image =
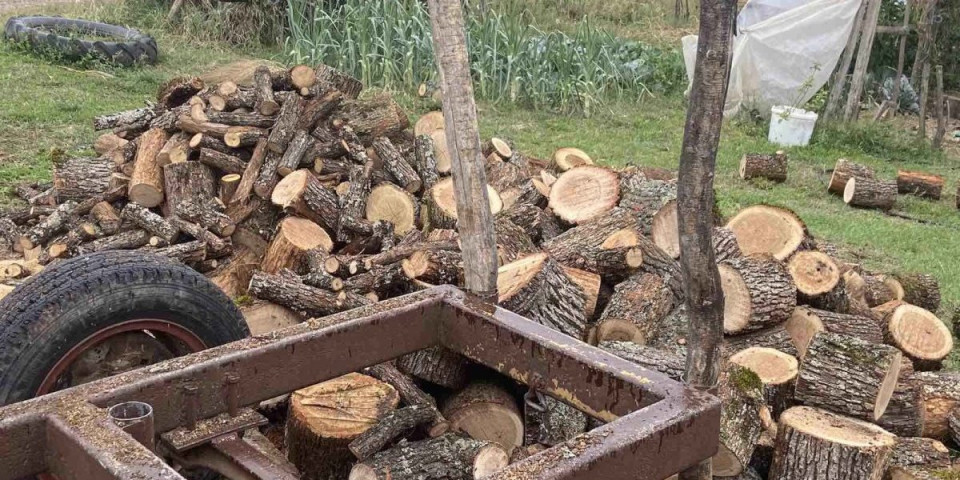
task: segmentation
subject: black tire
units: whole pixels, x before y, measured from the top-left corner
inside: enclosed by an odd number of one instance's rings
[[[41,16],[23,16],[10,18],[5,25],[4,34],[7,39],[27,45],[36,50],[51,50],[63,55],[69,59],[77,59],[90,56],[117,63],[124,66],[131,66],[137,63],[155,64],[159,53],[154,38],[139,31],[118,26],[84,20]],[[114,38],[118,41],[92,41],[80,38],[72,38],[58,34],[66,31],[93,34]]]
[[[241,312],[221,290],[196,271],[162,257],[136,252],[108,251],[75,258],[52,266],[17,288],[0,302],[0,406],[34,397],[47,375],[71,348],[106,328],[135,319],[161,319],[190,332],[208,348],[248,337],[249,332]]]

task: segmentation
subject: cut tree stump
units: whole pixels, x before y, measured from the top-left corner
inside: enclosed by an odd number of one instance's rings
[[[420,214],[418,200],[407,191],[391,183],[385,182],[372,188],[366,202],[365,213],[365,218],[372,223],[381,220],[390,221],[394,226],[394,230],[397,235],[405,235],[416,228]]]
[[[567,147],[556,150],[552,156],[553,164],[558,172],[565,172],[574,168],[587,165],[593,165],[594,163],[590,156],[580,149]]]
[[[911,380],[915,381],[919,386],[924,411],[922,416],[923,420],[922,436],[943,441],[948,440],[950,433],[949,416],[960,404],[960,372],[918,372],[911,376]]]
[[[452,429],[462,431],[473,438],[498,444],[509,454],[518,446],[523,445],[524,435],[524,427],[523,418],[513,395],[501,386],[490,382],[475,382],[450,397],[441,408],[443,415],[450,423]]]
[[[765,205],[755,205],[742,210],[727,223],[726,227],[732,230],[744,255],[751,255],[761,253],[769,253],[779,260],[786,260],[799,249],[805,249],[809,242],[806,226],[795,213],[786,209]]]
[[[787,169],[788,161],[786,153],[778,150],[775,154],[745,154],[741,159],[739,167],[739,175],[741,179],[747,180],[757,178],[763,178],[775,182],[784,182],[787,178]]]
[[[427,230],[434,229],[455,229],[457,224],[457,209],[452,176],[438,182],[425,195],[424,201],[425,205]],[[487,190],[488,200],[491,214],[495,215],[500,212],[503,206],[502,201],[494,188],[488,185]]]
[[[799,370],[799,363],[795,357],[775,349],[762,347],[752,347],[740,351],[731,356],[729,361],[752,371],[756,374],[763,385],[764,400],[769,407],[773,416],[777,417],[785,410],[793,405],[793,394],[796,380]]]
[[[323,186],[313,173],[306,169],[302,169],[291,173],[278,182],[271,193],[271,202],[276,206],[318,223],[332,231],[337,231],[340,213],[339,200],[335,192]]]
[[[613,294],[597,323],[596,330],[596,338],[598,342],[611,341],[630,341],[643,345],[656,336],[661,326],[661,321],[680,303],[661,276],[648,273],[642,273],[630,277],[616,286]]]
[[[872,168],[846,160],[842,158],[837,160],[828,187],[828,192],[843,196],[848,182],[851,178],[862,178],[871,179],[875,178],[875,173]]]
[[[162,166],[159,161],[158,156],[160,150],[170,136],[162,129],[155,128],[147,131],[140,138],[133,171],[128,188],[128,196],[130,200],[149,208],[157,207],[164,199],[164,183]]]
[[[904,194],[913,195],[939,201],[944,184],[944,177],[923,172],[899,170],[896,181],[898,194]]]
[[[718,394],[722,401],[720,425],[720,449],[713,458],[713,475],[728,477],[740,474],[747,466],[763,429],[763,415],[769,415],[763,397],[763,382],[753,371],[735,364],[729,364],[721,374],[718,383]]]
[[[304,480],[341,480],[348,475],[354,458],[348,447],[349,443],[375,425],[386,415],[397,407],[399,400],[397,392],[389,385],[371,377],[355,373],[351,373],[340,377],[296,391],[291,394],[285,441],[288,452],[288,457],[301,473]]]
[[[896,387],[901,365],[902,353],[894,347],[869,343],[855,337],[821,331],[811,340],[802,361],[795,391],[796,400],[806,405],[827,409],[848,416],[874,421],[882,416]]]
[[[567,404],[550,396],[535,390],[530,389],[524,397],[524,445],[537,444],[552,446],[565,442],[586,431],[588,422],[586,414]]]
[[[843,199],[846,204],[857,207],[878,209],[883,210],[891,210],[897,201],[897,186],[895,182],[890,182],[876,179],[866,178],[851,178],[847,183],[843,193]]]
[[[810,342],[816,334],[824,331],[856,337],[870,343],[883,343],[883,332],[875,318],[860,314],[843,314],[799,305],[795,310],[785,325],[798,349],[803,357]]]
[[[888,343],[898,348],[909,358],[913,361],[916,371],[939,370],[943,361],[953,348],[953,340],[950,332],[946,325],[935,315],[927,310],[913,305],[903,303],[895,308],[884,317],[885,337]]]
[[[559,218],[570,224],[580,224],[596,218],[604,214],[616,206],[619,201],[620,195],[619,179],[617,173],[609,169],[595,166],[586,166],[569,170],[560,176],[551,188],[549,206]]]
[[[486,477],[506,467],[509,462],[509,455],[498,444],[472,439],[458,434],[448,434],[436,438],[415,442],[402,442],[389,450],[378,453],[371,458],[354,466],[349,475],[349,480],[472,480]]]
[[[928,274],[908,274],[895,277],[903,289],[904,294],[902,299],[906,302],[935,313],[939,310],[941,303],[941,295],[939,283],[935,277]]]
[[[497,288],[499,295],[499,305],[520,315],[577,339],[584,340],[586,335],[587,319],[585,313],[586,298],[579,286],[566,275],[560,265],[546,254],[541,253],[528,256],[498,268]]]
[[[297,271],[304,261],[307,252],[318,247],[328,252],[333,248],[333,242],[327,233],[318,225],[306,219],[295,217],[287,217],[280,222],[277,231],[264,256],[261,267],[264,272],[271,273],[276,273],[285,268]]]
[[[783,413],[780,418],[773,462],[769,478],[773,480],[879,480],[883,477],[897,437],[874,425],[815,408],[802,406],[792,408]]]
[[[784,264],[768,255],[754,255],[733,259],[718,265],[724,297],[724,332],[728,334],[744,333],[761,329],[784,322],[789,319],[796,306],[797,290]]]

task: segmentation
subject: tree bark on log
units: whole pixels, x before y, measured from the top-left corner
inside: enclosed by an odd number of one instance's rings
[[[948,427],[950,439],[952,440],[955,445],[960,445],[960,407],[955,407],[948,416]]]
[[[333,125],[349,125],[365,145],[369,145],[376,137],[394,137],[410,126],[408,116],[390,94],[384,93],[362,99],[352,99],[342,103],[339,112],[334,115],[332,121]]]
[[[406,405],[427,408],[431,410],[433,419],[428,432],[431,437],[436,437],[445,433],[450,429],[449,423],[442,415],[437,407],[435,399],[419,388],[410,377],[402,372],[392,363],[383,363],[365,369],[365,373],[389,384],[395,388]]]
[[[322,317],[355,307],[356,298],[343,298],[327,290],[311,287],[302,283],[297,276],[273,275],[256,271],[252,276],[249,286],[250,294],[264,300],[270,301],[286,307],[309,318]]]
[[[230,155],[211,149],[200,149],[199,162],[207,165],[220,171],[225,174],[242,174],[246,168],[246,164],[238,157]]]
[[[416,192],[420,190],[422,186],[422,181],[417,173],[409,163],[403,158],[398,150],[388,138],[384,137],[376,137],[372,143],[372,147],[384,164],[385,169],[397,180],[398,185],[409,192]]]
[[[903,288],[895,278],[882,275],[876,275],[864,274],[862,277],[864,283],[863,288],[864,299],[868,307],[873,308],[895,300],[901,300],[903,297]]]
[[[324,90],[337,90],[341,92],[345,98],[352,99],[357,99],[363,88],[363,83],[359,80],[352,77],[332,67],[319,63],[315,69],[317,84]]]
[[[133,174],[131,176],[128,188],[128,196],[130,200],[149,208],[157,207],[164,199],[164,183],[162,166],[157,158],[160,150],[168,139],[168,135],[163,129],[151,129],[140,136]]]
[[[144,230],[138,229],[123,232],[86,243],[78,247],[78,255],[88,254],[100,251],[115,250],[127,250],[139,248],[145,245],[150,241],[151,235]]]
[[[825,331],[831,333],[839,334],[856,337],[866,342],[878,344],[883,343],[883,332],[875,318],[860,314],[844,314],[802,306],[796,308],[785,325],[803,357],[810,342],[817,333]]]
[[[922,172],[902,170],[898,170],[897,181],[897,190],[899,194],[907,194],[939,201],[944,184],[944,178],[941,176]]]
[[[886,342],[898,348],[912,361],[917,371],[939,370],[943,361],[953,348],[953,340],[950,332],[946,325],[932,313],[922,308],[904,303],[896,307],[889,313],[883,317],[884,332]]]
[[[192,264],[200,262],[206,259],[206,245],[202,242],[196,240],[158,248],[144,248],[145,251],[172,259],[185,264]]]
[[[769,479],[774,480],[800,480],[823,479],[852,480],[859,479],[880,480],[884,474],[896,440],[894,436],[873,425],[810,407],[795,407],[781,414],[774,457]]]
[[[922,308],[934,313],[939,310],[941,303],[941,296],[939,283],[934,276],[927,274],[910,274],[897,276],[897,278],[904,292],[903,300],[908,303]]]
[[[450,423],[452,429],[462,431],[475,439],[497,443],[509,454],[515,448],[523,444],[523,419],[515,399],[509,391],[497,384],[489,382],[473,382],[462,390],[454,394],[442,405],[441,410],[444,416]]]
[[[919,384],[912,379],[913,368],[909,360],[903,360],[897,384],[884,415],[875,423],[890,432],[901,437],[919,437],[923,431],[923,406]]]
[[[523,411],[524,427],[524,445],[537,444],[553,446],[563,443],[586,431],[587,427],[587,415],[568,404],[531,388],[524,397]]]
[[[731,356],[729,362],[748,369],[756,374],[763,386],[763,397],[765,402],[774,418],[778,417],[782,412],[793,405],[794,389],[796,380],[799,370],[799,363],[795,357],[775,349],[762,347],[751,347],[740,351]]]
[[[271,273],[276,273],[284,269],[299,270],[305,261],[307,252],[316,248],[320,248],[327,252],[333,248],[333,243],[328,234],[319,226],[309,220],[296,217],[287,217],[280,222],[275,235],[264,256],[261,267],[264,272]]]
[[[735,364],[728,364],[724,372],[720,374],[718,391],[722,402],[720,425],[720,447],[718,452],[712,459],[714,475],[727,477],[738,475],[747,467],[758,440],[763,430],[762,410],[765,410],[763,384],[760,379],[753,371]]]
[[[468,382],[468,373],[469,361],[464,357],[443,347],[438,346],[421,350],[401,357],[397,359],[397,368],[402,372],[425,381],[455,390],[462,388]]]
[[[175,214],[180,206],[189,204],[194,205],[203,204],[215,195],[215,178],[212,171],[208,166],[198,162],[184,162],[167,165],[163,167],[165,202],[162,208],[167,216]]]
[[[540,250],[534,243],[524,230],[505,218],[499,217],[495,221],[494,227],[497,240],[497,249],[498,265],[503,265],[517,260],[527,255],[540,252]]]
[[[578,286],[585,296],[585,315],[588,320],[594,319],[596,312],[602,281],[600,276],[591,272],[561,265],[561,267],[565,274]]]
[[[642,345],[633,342],[617,341],[603,341],[598,344],[601,349],[646,368],[660,372],[677,381],[682,381],[685,368],[685,359],[681,356],[669,351]]]
[[[676,298],[662,278],[653,274],[643,273],[632,276],[615,287],[614,293],[597,323],[596,329],[597,341],[631,341],[642,345],[647,343],[648,339],[655,337],[663,319],[677,307],[681,300]]]
[[[918,437],[897,438],[890,460],[890,466],[910,467],[914,466],[934,468],[941,468],[950,467],[952,463],[949,449],[940,441],[933,439]]]
[[[255,179],[253,190],[259,197],[265,200],[270,199],[273,190],[280,178],[277,170],[281,157],[281,155],[269,150],[265,155],[263,165],[256,180]]]
[[[746,348],[753,347],[758,347],[771,348],[795,357],[799,358],[801,353],[796,345],[789,331],[785,328],[785,324],[779,324],[772,327],[767,328],[740,335],[732,336],[728,336],[723,339],[723,355],[727,357]]]
[[[130,221],[141,228],[162,239],[169,244],[173,243],[179,233],[179,229],[165,220],[163,217],[134,202],[130,202],[125,206],[121,212],[121,217]]]
[[[890,210],[895,205],[897,198],[897,187],[895,182],[889,182],[881,180],[868,178],[851,178],[848,182],[844,190],[843,197],[845,203],[852,206],[864,208],[871,208],[883,210]]]
[[[437,438],[416,442],[402,442],[392,449],[381,452],[369,459],[354,466],[349,475],[349,480],[467,480],[486,477],[506,467],[510,456],[498,445],[455,434],[448,434]]]
[[[435,184],[430,191],[425,194],[424,203],[426,214],[425,228],[429,230],[436,229],[454,229],[458,227],[459,215],[456,194],[456,185],[451,176]],[[491,215],[495,215],[501,211],[503,205],[498,193],[491,186],[487,185],[485,194]],[[495,248],[495,239],[491,248]]]
[[[61,201],[70,200],[79,201],[94,195],[108,191],[110,175],[114,172],[115,166],[113,161],[106,157],[88,158],[82,157],[67,159],[63,161],[54,163],[53,184],[57,198]]]
[[[915,381],[919,385],[923,408],[923,427],[922,436],[943,441],[949,437],[949,422],[948,417],[953,410],[960,406],[960,373],[954,372],[918,372],[911,376],[911,380]]]
[[[585,296],[577,284],[567,276],[557,262],[543,253],[528,256],[499,268],[497,288],[500,293],[498,302],[502,307],[577,339],[584,340],[586,335],[587,319],[585,313]]]
[[[305,130],[297,130],[282,156],[277,171],[282,176],[288,175],[298,169],[306,152],[312,147],[314,140]]]
[[[282,155],[285,151],[296,133],[296,129],[304,104],[303,100],[299,95],[295,95],[290,99],[284,103],[279,112],[276,122],[270,132],[268,139],[268,148],[273,152]]]
[[[420,280],[435,285],[447,284],[456,285],[462,285],[464,274],[463,258],[462,253],[456,250],[433,250],[431,251],[419,251],[414,253],[408,258],[402,261],[402,268],[405,275],[412,280]]]
[[[748,180],[756,178],[763,178],[775,182],[784,182],[787,178],[787,164],[788,160],[786,155],[783,151],[779,151],[774,154],[744,154],[740,161],[739,170],[739,175],[741,179]]]
[[[881,417],[886,409],[897,382],[900,370],[901,354],[898,349],[885,345],[872,344],[851,336],[821,332],[813,337],[803,358],[795,392],[796,399],[806,405],[824,408],[852,417],[875,421]]]
[[[744,333],[764,328],[781,323],[789,319],[796,305],[797,290],[785,266],[771,256],[744,256],[718,265],[722,281],[722,290],[725,298],[724,319],[724,332],[728,334]]]
[[[874,170],[870,167],[852,162],[842,158],[837,160],[828,187],[828,192],[843,196],[848,181],[852,178],[861,178],[872,179],[876,177]]]
[[[240,149],[254,145],[262,139],[267,138],[268,134],[267,130],[255,127],[231,126],[226,129],[222,134],[224,144],[231,149]]]
[[[279,104],[275,99],[269,67],[261,64],[254,72],[253,78],[255,97],[255,110],[261,114],[269,116],[275,114],[281,108]]]
[[[326,119],[335,110],[339,107],[344,95],[339,90],[327,90],[323,94],[308,101],[305,104],[297,125],[297,129],[310,132],[316,128],[319,122]]]
[[[150,107],[144,107],[136,109],[111,114],[101,115],[93,118],[93,127],[95,131],[117,128],[126,125],[139,124],[144,122],[148,122],[156,116],[156,112],[154,108]]]
[[[423,424],[433,421],[437,415],[436,410],[423,405],[412,405],[392,411],[381,418],[378,423],[355,438],[349,445],[350,451],[361,461],[366,459],[380,451],[388,444],[405,433]]]
[[[68,227],[75,215],[77,203],[73,201],[68,201],[59,205],[51,214],[28,230],[19,238],[18,243],[24,252],[45,244],[48,240]]]
[[[730,259],[742,257],[743,255],[733,231],[725,227],[715,227],[713,231],[713,239],[716,258],[716,262],[723,262]]]
[[[309,170],[301,169],[287,175],[275,186],[271,195],[271,202],[285,211],[289,211],[308,219],[315,221],[331,231],[336,231],[338,227],[340,211],[339,200],[334,192],[322,186],[319,181]]]
[[[118,233],[121,223],[121,219],[111,203],[105,201],[101,201],[95,205],[91,210],[91,216],[95,219],[105,235],[112,235]]]
[[[347,476],[354,458],[347,446],[350,442],[378,423],[381,419],[395,409],[399,402],[399,396],[392,387],[376,379],[356,373],[352,373],[296,391],[291,394],[285,441],[290,461],[298,468],[304,480],[341,480]]]

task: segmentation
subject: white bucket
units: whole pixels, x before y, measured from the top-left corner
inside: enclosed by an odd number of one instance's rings
[[[768,138],[770,142],[784,146],[804,146],[808,144],[814,129],[818,117],[817,113],[787,106],[772,106],[771,111],[771,117]]]

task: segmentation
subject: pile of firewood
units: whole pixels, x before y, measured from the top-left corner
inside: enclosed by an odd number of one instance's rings
[[[16,192],[31,205],[5,212],[1,238],[13,252],[0,271],[11,285],[59,260],[93,251],[135,249],[167,256],[205,273],[228,295],[241,301],[250,297],[279,324],[328,315],[439,284],[462,285],[464,276],[451,171],[442,112],[427,113],[411,129],[406,114],[388,94],[359,97],[361,83],[324,65],[283,70],[257,69],[251,85],[205,85],[197,78],[177,78],[161,88],[155,105],[96,118],[98,157],[57,160],[52,185],[21,185]],[[760,204],[741,211],[713,233],[725,299],[722,446],[713,466],[718,475],[785,479],[814,478],[804,469],[815,463],[843,478],[880,478],[890,465],[923,479],[917,468],[946,467],[943,441],[960,435],[960,374],[937,372],[952,347],[950,332],[934,314],[940,307],[939,286],[930,275],[882,275],[838,260],[834,250],[815,241],[795,213]],[[547,161],[524,155],[508,139],[485,140],[487,190],[497,244],[499,305],[525,317],[677,379],[682,378],[688,325],[680,272],[675,179],[670,171],[633,167],[618,170],[597,166],[584,151],[562,147]],[[490,372],[449,351],[435,347],[292,393],[288,403],[283,447],[305,479],[474,478],[577,436],[596,422],[565,403]]]

